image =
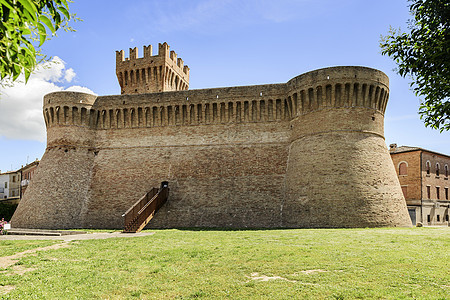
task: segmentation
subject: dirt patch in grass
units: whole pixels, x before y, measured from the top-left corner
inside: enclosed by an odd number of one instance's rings
[[[258,273],[251,273],[250,277],[248,277],[252,279],[250,280],[261,281],[278,280],[284,280],[290,282],[297,282],[294,280],[290,280],[286,278],[278,276],[274,276],[270,277],[265,275],[261,275]]]
[[[324,272],[328,272],[328,271],[320,269],[314,269],[312,270],[306,270],[300,271],[301,273],[309,275],[310,274],[312,274]]]
[[[10,256],[0,257],[0,268],[7,268],[14,265],[19,259],[25,255],[30,254],[34,254],[39,251],[53,250],[67,247],[70,245],[69,244],[65,242],[63,243],[55,244],[50,246],[32,249],[21,252]]]
[[[34,268],[27,268],[21,265],[16,265],[12,267],[12,273],[7,274],[5,274],[9,276],[14,275],[23,275],[27,272],[33,271],[36,269]]]
[[[0,286],[0,295],[9,293],[10,292],[15,289],[15,286],[7,285],[3,286]]]

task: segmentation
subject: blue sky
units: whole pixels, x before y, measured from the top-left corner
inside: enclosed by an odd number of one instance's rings
[[[141,0],[126,1],[112,0],[75,0],[70,6],[70,11],[85,21],[70,24],[78,31],[74,32],[62,32],[44,45],[43,52],[59,63],[51,63],[37,72],[27,85],[20,84],[2,91],[0,102],[0,168],[2,172],[15,169],[42,156],[45,149],[45,128],[42,116],[42,95],[51,91],[67,89],[85,91],[103,95],[120,93],[115,71],[115,50],[125,50],[128,57],[128,48],[137,46],[142,57],[142,46],[152,44],[155,48],[159,42],[167,42],[190,67],[190,89],[286,82],[293,77],[318,68],[342,65],[360,65],[380,69],[390,77],[390,98],[385,117],[385,135],[387,144],[418,146],[450,155],[450,132],[443,133],[425,128],[417,113],[419,102],[409,87],[409,79],[402,78],[394,72],[395,65],[390,58],[381,55],[379,45],[381,35],[387,33],[390,26],[405,29],[409,13],[406,0],[379,0],[375,1],[359,0],[233,0],[163,1]]]

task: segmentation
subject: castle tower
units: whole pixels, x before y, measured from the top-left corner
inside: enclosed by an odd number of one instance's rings
[[[384,138],[384,116],[389,94],[389,78],[382,72],[371,68],[347,66],[326,68],[308,72],[287,82],[290,97],[293,101],[296,111],[290,122],[292,132],[286,175],[286,197],[283,206],[283,225],[287,227],[335,227],[354,227],[411,226],[411,221],[408,215],[405,202]]]
[[[165,41],[163,44],[159,43],[157,55],[152,56],[152,45],[144,46],[144,56],[138,59],[138,48],[129,48],[129,57],[125,58],[124,50],[116,51],[116,73],[121,89],[121,94],[131,94],[154,93],[169,91],[173,91],[188,90],[189,86],[189,67],[185,65],[182,59],[177,57],[176,51],[171,51],[168,44]]]
[[[55,228],[55,223],[57,228],[81,228],[83,219],[82,213],[88,198],[93,162],[97,152],[93,149],[95,132],[92,128],[99,116],[92,108],[97,96],[85,93],[64,91],[51,93],[44,96],[43,112],[47,131],[47,146],[37,171],[11,221],[14,227],[31,228]],[[57,196],[53,196],[56,192]]]

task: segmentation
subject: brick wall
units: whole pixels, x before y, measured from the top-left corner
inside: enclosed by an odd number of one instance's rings
[[[422,199],[421,180],[421,150],[416,151],[404,152],[390,154],[401,186],[406,189],[406,198],[407,204],[415,205],[419,205],[421,204],[420,200]],[[407,167],[406,166],[407,174],[405,175],[399,175],[399,167],[401,163],[406,163]]]

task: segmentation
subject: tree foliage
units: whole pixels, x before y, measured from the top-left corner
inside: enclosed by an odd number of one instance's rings
[[[442,131],[450,129],[450,4],[450,0],[409,0],[411,3],[409,7],[412,17],[408,25],[409,33],[391,29],[388,36],[382,37],[381,44],[382,54],[390,56],[398,66],[397,72],[403,77],[410,75],[412,79],[411,86],[416,94],[421,100],[419,112],[426,126]]]
[[[24,73],[26,82],[38,62],[37,59],[40,55],[39,49],[45,41],[55,34],[58,29],[72,30],[66,23],[75,16],[69,14],[68,9],[68,4],[66,0],[0,0],[0,79],[11,78],[14,82],[22,72]]]

